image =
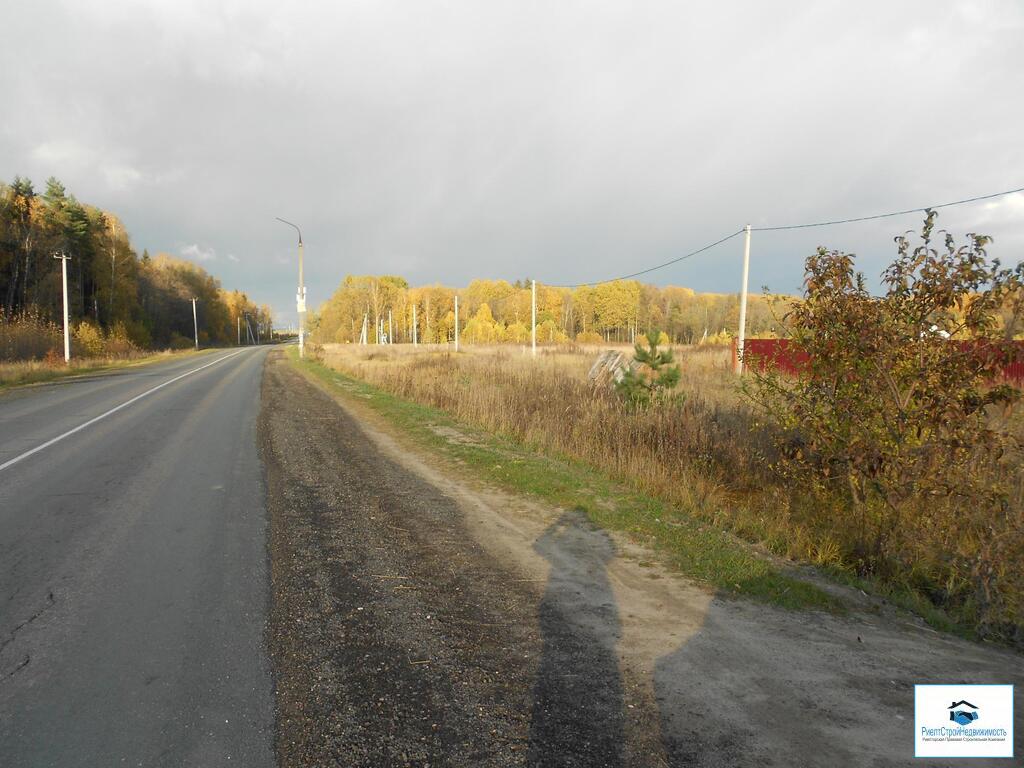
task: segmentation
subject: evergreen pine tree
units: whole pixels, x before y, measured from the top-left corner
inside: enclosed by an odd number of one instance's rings
[[[647,333],[648,345],[646,349],[638,343],[635,346],[634,361],[635,365],[628,370],[620,382],[616,384],[618,392],[630,403],[641,407],[649,405],[653,400],[663,397],[678,385],[680,378],[680,370],[674,359],[671,349],[658,350],[658,342],[662,332],[657,329],[652,329]]]

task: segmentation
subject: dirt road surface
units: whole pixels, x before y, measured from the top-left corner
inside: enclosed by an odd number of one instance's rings
[[[453,476],[436,458],[416,453],[387,425],[353,399],[336,400],[276,356],[266,364],[259,431],[271,520],[272,611],[269,641],[277,688],[279,761],[282,766],[880,766],[953,764],[913,759],[914,683],[974,683],[1024,683],[1023,661],[1018,654],[941,635],[894,611],[855,610],[849,617],[787,611],[715,595],[651,564],[650,553],[593,527],[576,512],[549,508]],[[1015,732],[1024,730],[1019,705]]]

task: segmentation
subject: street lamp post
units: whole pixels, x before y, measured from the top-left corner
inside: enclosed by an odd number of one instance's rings
[[[278,217],[274,217],[279,221],[292,227],[297,231],[298,235],[299,279],[296,299],[297,303],[299,343],[299,352],[300,358],[304,356],[304,335],[306,307],[306,289],[304,285],[303,272],[303,243],[301,231],[299,227],[293,223]]]

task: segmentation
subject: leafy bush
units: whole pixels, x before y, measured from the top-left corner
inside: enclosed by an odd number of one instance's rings
[[[104,339],[102,331],[96,326],[87,321],[83,320],[72,327],[71,339],[72,345],[72,352],[75,356],[90,357],[98,357],[102,355],[104,350]]]
[[[897,572],[932,586],[932,599],[965,607],[983,628],[1024,623],[1020,564],[1024,559],[1024,528],[1020,506],[1021,445],[1008,417],[1021,392],[997,381],[1001,369],[1015,352],[998,327],[997,313],[1022,291],[1024,266],[1006,270],[986,254],[987,237],[973,234],[959,247],[948,233],[941,248],[934,243],[936,213],[928,211],[917,247],[904,236],[897,238],[899,256],[883,274],[884,295],[871,297],[851,255],[822,248],[805,262],[805,298],[786,314],[795,351],[808,359],[795,381],[773,371],[752,375],[746,391],[778,427],[779,473],[834,509],[835,525],[846,527],[853,546],[849,555],[860,572],[889,578]]]
[[[123,323],[117,323],[105,337],[103,347],[103,354],[108,357],[115,358],[122,358],[129,357],[138,352],[138,348],[132,340],[130,335],[126,327]]]
[[[592,331],[585,331],[577,334],[575,340],[577,344],[584,345],[594,344],[598,345],[606,343],[604,339],[599,333]]]
[[[42,359],[51,351],[62,345],[62,331],[60,327],[35,312],[28,312],[12,317],[6,317],[0,311],[0,361],[6,362]]]
[[[178,350],[187,349],[194,346],[194,340],[176,332],[170,334],[169,343],[170,348]]]
[[[671,341],[667,333],[663,331],[652,331],[651,335],[657,339],[658,346],[666,346],[670,345]],[[645,346],[649,344],[648,335],[641,333],[636,336],[636,345]]]

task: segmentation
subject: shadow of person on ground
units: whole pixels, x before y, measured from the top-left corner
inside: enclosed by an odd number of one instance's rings
[[[616,552],[607,533],[595,529],[579,511],[563,514],[538,540],[533,548],[551,564],[545,595],[539,607],[539,626],[542,634],[543,648],[534,691],[527,764],[531,766],[560,766],[616,767],[624,765],[624,695],[616,645],[620,632],[619,616],[605,568]]]

